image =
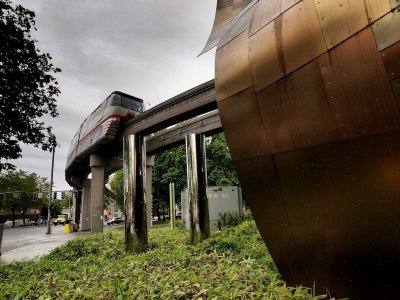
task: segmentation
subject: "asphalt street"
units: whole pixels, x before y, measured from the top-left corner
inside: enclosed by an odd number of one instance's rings
[[[46,234],[48,228],[40,226],[28,226],[13,228],[4,228],[3,235],[3,239],[1,247],[1,251],[0,262],[8,263],[14,260],[19,260],[34,259],[34,258],[48,253],[53,249],[78,236],[90,234],[90,232],[86,232],[64,233],[64,226],[55,226],[51,225],[51,234]]]

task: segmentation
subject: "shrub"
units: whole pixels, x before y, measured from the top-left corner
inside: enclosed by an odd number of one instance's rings
[[[9,264],[0,264],[0,299],[154,299],[311,299],[317,299],[309,288],[297,287],[286,287],[279,274],[268,251],[261,238],[253,221],[245,221],[238,226],[213,232],[210,238],[193,247],[189,241],[189,233],[183,230],[156,229],[149,231],[149,251],[139,254],[124,252],[124,230],[113,229],[102,234],[79,237],[54,250],[48,255],[33,261],[14,262]]]
[[[252,213],[248,210],[247,209],[244,213],[236,212],[237,211],[231,212],[227,212],[219,213],[219,217],[217,225],[219,229],[237,226],[246,220],[253,220]]]

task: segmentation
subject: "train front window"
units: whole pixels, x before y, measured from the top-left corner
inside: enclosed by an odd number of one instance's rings
[[[143,104],[139,102],[128,98],[122,97],[122,106],[130,110],[132,110],[138,112],[143,112]]]
[[[121,104],[121,96],[114,94],[112,94],[107,100],[107,106],[120,106]]]

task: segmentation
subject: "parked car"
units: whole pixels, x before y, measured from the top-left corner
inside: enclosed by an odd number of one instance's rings
[[[4,224],[5,227],[11,228],[13,225],[13,224],[12,220],[7,220]],[[15,227],[19,227],[21,224],[17,221],[19,220],[15,220]]]
[[[25,223],[24,225],[23,219],[15,219],[15,227],[24,226],[30,226],[34,224],[30,219],[25,218]],[[13,224],[12,220],[7,220],[4,224],[5,227],[11,228],[13,225]]]
[[[31,219],[25,218],[25,224],[23,220],[24,219],[17,219],[16,222],[17,220],[21,227],[22,226],[30,226],[34,224],[35,223],[30,220]]]
[[[64,225],[67,220],[68,220],[68,216],[63,214],[59,215],[58,216],[54,221],[53,223],[56,227],[56,225],[60,224]]]
[[[113,218],[107,221],[107,225],[115,225],[124,223],[124,220],[122,218],[118,217],[113,217]]]

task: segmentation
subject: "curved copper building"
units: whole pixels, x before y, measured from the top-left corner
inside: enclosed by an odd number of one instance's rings
[[[216,94],[223,127],[243,188],[259,229],[281,273],[288,284],[313,286],[314,282],[318,293],[329,293],[336,297],[387,299],[397,297],[399,284],[396,276],[400,268],[400,27],[400,0],[261,0],[257,1],[219,0],[213,30],[204,51],[216,46]]]

